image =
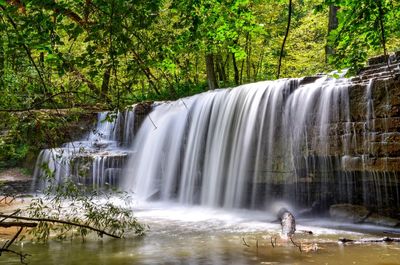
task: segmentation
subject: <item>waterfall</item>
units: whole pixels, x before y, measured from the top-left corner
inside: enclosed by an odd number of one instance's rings
[[[117,113],[114,118],[110,112],[102,112],[98,114],[97,120],[97,124],[93,130],[80,140],[66,143],[62,147],[42,150],[38,156],[34,173],[34,182],[35,188],[42,188],[51,182],[55,181],[60,183],[68,179],[84,184],[90,184],[96,188],[102,187],[106,185],[117,185],[119,176],[125,163],[129,152],[126,148],[133,137],[134,112],[129,109],[121,113]]]
[[[268,203],[269,198],[295,199],[297,192],[307,193],[312,191],[311,185],[315,172],[322,172],[322,179],[318,180],[320,186],[318,190],[322,193],[327,193],[335,167],[341,161],[337,158],[332,159],[328,154],[333,148],[339,148],[338,152],[344,152],[344,147],[333,146],[328,140],[332,133],[330,124],[335,123],[338,131],[346,131],[349,114],[348,82],[344,79],[331,79],[322,76],[313,83],[303,84],[302,79],[292,79],[260,82],[241,86],[233,89],[215,90],[173,102],[166,102],[155,107],[136,135],[131,149],[134,154],[129,160],[122,183],[124,189],[133,191],[141,199],[156,198],[175,201],[186,204],[198,204],[216,207],[234,208],[239,207],[257,207],[261,204]]]
[[[132,192],[141,200],[157,200],[226,208],[264,208],[278,200],[284,200],[299,206],[313,206],[325,209],[334,203],[351,203],[390,208],[399,207],[400,191],[397,171],[395,166],[397,147],[396,119],[392,119],[389,114],[374,113],[378,105],[373,99],[377,97],[373,85],[380,82],[358,77],[353,79],[335,78],[321,75],[317,77],[258,82],[229,89],[218,89],[170,102],[160,102],[149,107],[143,107],[116,113],[99,113],[97,127],[82,140],[65,144],[63,147],[43,150],[38,157],[35,173],[36,178],[50,174],[60,183],[67,178],[98,188],[110,184]],[[393,93],[396,88],[388,85],[384,93]],[[390,99],[385,95],[386,105],[390,106]],[[388,107],[377,110],[383,113]]]

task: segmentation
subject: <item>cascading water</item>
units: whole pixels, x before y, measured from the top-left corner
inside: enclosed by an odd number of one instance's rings
[[[39,156],[35,173],[36,177],[47,174],[48,170],[44,170],[43,163],[60,181],[68,176],[85,183],[91,182],[95,187],[101,187],[107,183],[115,183],[125,190],[133,191],[136,198],[178,202],[184,204],[196,204],[213,207],[238,208],[264,208],[276,200],[285,200],[300,206],[315,206],[323,208],[335,203],[351,203],[371,205],[382,207],[399,207],[400,197],[398,173],[389,162],[375,171],[376,162],[380,159],[372,147],[377,144],[388,144],[390,139],[395,139],[397,134],[386,129],[380,142],[376,142],[375,121],[379,115],[374,115],[372,82],[361,78],[350,79],[319,76],[314,78],[290,79],[254,83],[231,89],[214,90],[172,102],[154,104],[151,111],[147,111],[139,126],[136,122],[135,111],[118,112],[114,120],[101,122],[107,113],[100,113],[96,133],[92,133],[83,141],[70,143],[61,148],[43,150]],[[359,90],[363,91],[359,100],[355,102],[354,95]],[[388,161],[397,153],[386,153],[384,159]],[[362,111],[354,110],[354,105]],[[354,93],[350,96],[351,88]]]
[[[95,188],[102,187],[107,184],[112,185],[116,185],[123,166],[127,158],[129,152],[126,148],[129,142],[133,137],[133,128],[134,118],[133,111],[128,110],[118,114],[115,120],[109,117],[111,113],[105,112],[99,113],[96,128],[85,137],[78,141],[66,143],[63,147],[42,150],[38,157],[34,173],[34,184],[41,188],[52,179],[62,183],[65,179],[70,179],[85,184],[92,184]]]
[[[327,140],[332,133],[328,124],[344,121],[343,128],[335,128],[339,131],[347,130],[349,103],[346,79],[335,80],[322,77],[314,82],[302,85],[302,79],[281,80],[273,82],[261,82],[242,86],[234,89],[212,91],[178,101],[161,104],[150,113],[151,119],[145,120],[134,140],[132,149],[135,155],[130,158],[122,184],[125,189],[131,190],[143,199],[158,197],[162,200],[171,200],[183,203],[228,207],[258,207],[274,198],[293,200],[305,197],[301,193],[319,192],[318,197],[328,193],[330,183],[335,181],[335,167],[340,163],[340,159],[328,157],[328,151],[332,148]],[[319,180],[313,178],[315,172],[323,173]],[[318,182],[319,188],[311,187],[312,181]],[[316,197],[305,199],[310,204]]]

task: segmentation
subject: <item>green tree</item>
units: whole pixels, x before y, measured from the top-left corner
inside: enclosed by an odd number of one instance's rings
[[[400,5],[399,1],[380,0],[367,0],[363,1],[347,0],[338,0],[336,1],[326,1],[327,4],[334,4],[339,8],[338,15],[339,24],[337,29],[332,31],[329,37],[329,41],[335,52],[331,57],[331,63],[338,68],[350,68],[352,74],[358,71],[364,64],[368,56],[379,53],[387,53],[388,47],[392,47],[387,44],[392,42],[399,37],[399,32],[400,26],[397,22],[400,15]]]

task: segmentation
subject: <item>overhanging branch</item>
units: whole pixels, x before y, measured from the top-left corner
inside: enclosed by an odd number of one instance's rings
[[[88,229],[98,233],[98,234],[102,235],[106,235],[110,237],[117,238],[121,238],[121,236],[110,233],[105,231],[88,225],[62,220],[47,218],[35,218],[18,216],[14,216],[10,217],[9,215],[1,214],[0,213],[0,218],[10,218],[18,220],[23,220],[37,222],[41,222],[56,223],[69,225]]]

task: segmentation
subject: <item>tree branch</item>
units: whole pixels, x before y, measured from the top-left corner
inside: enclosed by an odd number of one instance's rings
[[[22,231],[23,227],[20,227],[20,228],[16,234],[15,234],[11,240],[7,241],[6,242],[3,247],[3,249],[8,249],[11,245],[18,237]]]
[[[37,223],[29,222],[0,222],[0,227],[6,228],[15,227],[36,227],[37,225]],[[15,217],[11,217],[9,218],[13,218]]]
[[[12,250],[8,249],[0,248],[0,257],[2,253],[2,252],[6,252],[14,254],[20,257],[20,262],[23,264],[29,264],[25,262],[25,258],[28,256],[31,256],[28,254],[26,254]]]
[[[382,6],[382,4],[381,0],[379,0],[377,1],[379,12],[379,22],[381,30],[381,38],[382,46],[384,51],[384,55],[385,57],[387,56],[386,43],[385,31],[384,22],[384,14]]]
[[[74,226],[88,229],[96,232],[100,234],[101,235],[106,235],[115,238],[121,238],[121,236],[109,233],[105,231],[88,225],[76,223],[68,221],[46,218],[36,218],[26,217],[16,216],[12,216],[13,219],[22,220],[32,221],[41,222],[57,223],[62,224],[70,225]],[[10,217],[10,216],[2,214],[0,214],[0,218]]]

